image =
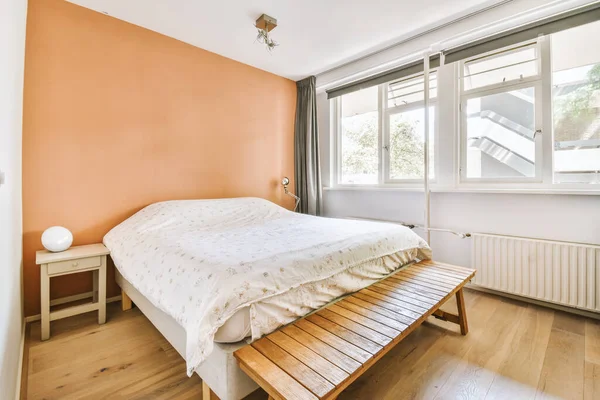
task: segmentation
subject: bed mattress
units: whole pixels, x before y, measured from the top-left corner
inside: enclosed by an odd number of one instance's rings
[[[253,198],[234,199],[173,201],[153,204],[143,209],[114,228],[105,236],[104,241],[120,274],[156,307],[170,316],[186,330],[186,360],[190,376],[210,354],[219,331],[219,340],[230,341],[245,336],[249,322],[250,338],[255,339],[276,329],[346,293],[360,289],[411,260],[430,258],[430,249],[422,239],[407,228],[391,224],[323,218],[293,213],[265,200]],[[231,319],[231,327],[221,329]]]

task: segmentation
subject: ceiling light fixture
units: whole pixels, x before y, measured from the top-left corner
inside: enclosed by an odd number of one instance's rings
[[[256,20],[255,27],[257,28],[258,32],[256,40],[262,44],[266,45],[268,51],[270,52],[275,49],[279,44],[271,38],[269,32],[274,29],[277,25],[277,21],[276,19],[265,14],[263,14]]]

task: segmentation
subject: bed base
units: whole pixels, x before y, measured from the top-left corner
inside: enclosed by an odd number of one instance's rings
[[[126,292],[122,289],[121,292],[121,299],[122,311],[126,311],[131,309],[133,305],[131,298],[128,296]]]
[[[196,371],[206,388],[210,387],[214,393],[213,398],[218,398],[222,400],[240,400],[260,387],[240,369],[232,353],[245,345],[245,342],[232,344],[216,344],[214,349],[207,359]],[[182,357],[185,358],[186,348],[186,337],[185,330],[171,317],[156,307],[138,291],[116,270],[115,279],[127,299],[136,305],[139,309]],[[124,308],[130,308],[131,304],[123,303]]]
[[[335,399],[348,386],[426,320],[430,316],[458,324],[462,335],[469,333],[462,288],[475,276],[475,270],[429,261],[425,261],[410,266],[370,286],[262,338],[234,352],[242,370],[246,373],[269,394],[269,399],[289,399],[302,400]],[[458,313],[454,314],[439,309],[451,296],[456,296]]]

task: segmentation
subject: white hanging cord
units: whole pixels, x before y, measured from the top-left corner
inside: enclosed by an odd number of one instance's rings
[[[453,231],[453,230],[438,228],[429,228],[425,231],[429,232],[433,231],[450,233],[457,236],[461,238],[469,238],[471,237],[471,233],[465,232],[467,233]],[[411,229],[417,228],[425,230],[424,226],[419,225],[400,223],[402,225],[410,228]]]
[[[426,237],[426,241],[430,243],[430,198],[429,175],[429,109],[430,99],[429,86],[430,67],[429,52],[426,52],[423,59],[424,67],[424,226]]]
[[[404,226],[413,229],[417,228],[418,229],[426,230],[424,226],[417,224],[413,224],[397,221],[392,221],[388,220],[371,218],[359,217],[345,217],[348,219],[361,220],[365,220],[377,222],[382,222],[395,224]],[[464,232],[458,232],[453,230],[440,228],[428,228],[427,231],[432,231],[450,233],[459,237],[460,238],[470,238],[472,233]]]

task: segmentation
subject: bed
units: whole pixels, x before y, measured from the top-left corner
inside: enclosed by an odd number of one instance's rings
[[[221,399],[240,399],[256,389],[256,385],[238,367],[232,354],[241,346],[328,304],[341,296],[364,288],[416,260],[430,259],[431,252],[426,242],[408,229],[394,224],[315,217],[294,213],[265,200],[256,198],[168,201],[150,205],[112,229],[103,239],[117,268],[117,283],[148,318],[186,360],[188,374],[198,373]]]

